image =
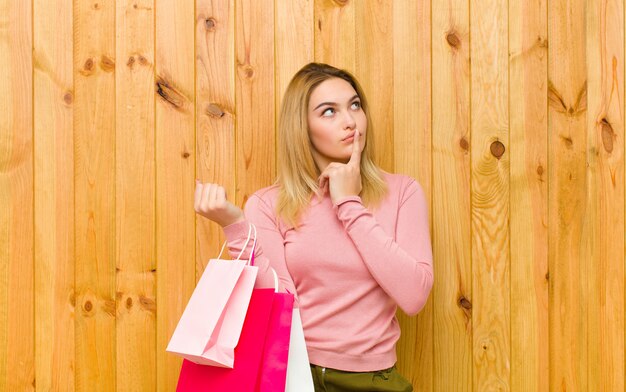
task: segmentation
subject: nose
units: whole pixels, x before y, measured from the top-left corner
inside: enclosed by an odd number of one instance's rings
[[[354,129],[356,126],[356,121],[353,115],[353,114],[348,111],[346,111],[344,117],[344,127],[347,129]]]

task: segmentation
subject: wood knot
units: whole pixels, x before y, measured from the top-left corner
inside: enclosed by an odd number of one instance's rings
[[[101,55],[100,65],[101,69],[106,72],[112,72],[115,68],[115,61],[111,58],[105,55]]]
[[[225,113],[220,106],[214,103],[210,103],[206,108],[206,114],[210,116],[215,118],[219,118],[224,117]]]
[[[156,85],[156,91],[159,96],[166,102],[172,106],[176,109],[182,109],[183,105],[184,105],[185,97],[174,88],[165,78],[161,76],[157,76]]]
[[[135,4],[133,4],[133,8],[136,9],[138,8],[138,6],[135,2]]]
[[[338,6],[342,7],[348,5],[349,1],[350,0],[333,0]]]
[[[539,176],[542,176],[544,172],[544,168],[540,165],[538,166],[536,171]]]
[[[128,297],[126,301],[126,307],[129,311],[132,307],[133,303],[133,301],[131,297]]]
[[[465,151],[468,151],[469,149],[469,144],[466,138],[464,137],[463,136],[460,140],[459,144],[461,149]]]
[[[128,60],[126,64],[128,67],[132,68],[133,64],[134,66],[135,60],[134,56],[131,55]]]
[[[549,275],[549,271],[548,271],[545,276],[546,281],[549,281],[550,276]]]
[[[459,306],[467,310],[471,310],[472,309],[472,305],[470,301],[468,300],[463,296],[461,296],[458,301]]]
[[[63,97],[63,101],[68,105],[70,105],[73,101],[73,95],[71,91],[67,91],[64,95]]]
[[[187,152],[185,151],[181,154],[182,158],[186,159],[191,155]],[[154,272],[156,272],[156,270],[151,271]]]
[[[89,73],[90,73],[93,71],[94,67],[94,62],[92,58],[88,58],[85,62],[83,66],[83,70]]]
[[[143,56],[142,55],[138,55],[138,60],[141,65],[145,66],[149,64],[148,60]]]
[[[497,140],[491,144],[490,149],[492,155],[498,159],[500,159],[501,158],[505,151],[505,147],[503,143]]]
[[[99,9],[99,5],[98,3],[94,3],[93,7],[96,11],[97,10]]]
[[[548,48],[548,42],[547,38],[543,37],[539,35],[538,37],[537,35],[537,45],[540,47],[544,48]]]
[[[246,79],[252,79],[254,76],[254,71],[253,67],[249,65],[246,65],[242,67],[242,71]]]
[[[565,136],[560,136],[560,138],[569,150],[570,149],[573,147],[573,140],[571,137]]]
[[[614,145],[614,133],[611,124],[604,117],[600,123],[601,127],[601,135],[604,148],[609,155],[613,151]]]
[[[446,40],[451,47],[455,49],[459,48],[460,47],[461,41],[459,37],[455,31],[451,31],[446,34]]]
[[[210,18],[205,19],[205,29],[208,31],[215,31],[216,27],[216,21],[214,18],[210,17]]]
[[[93,305],[91,301],[87,300],[84,304],[83,307],[84,311],[88,313],[92,311],[93,309]]]
[[[142,308],[147,311],[154,312],[156,311],[156,302],[151,298],[145,297],[147,296],[140,295],[139,298],[139,302]]]

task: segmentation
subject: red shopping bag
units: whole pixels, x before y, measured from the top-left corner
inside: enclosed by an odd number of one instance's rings
[[[272,289],[254,289],[250,302],[238,345],[235,349],[235,361],[232,369],[200,365],[184,359],[177,386],[177,392],[208,391],[225,391],[250,392],[281,391],[285,389],[286,373],[294,296],[288,293],[279,293]]]

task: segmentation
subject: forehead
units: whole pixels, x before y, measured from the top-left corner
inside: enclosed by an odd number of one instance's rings
[[[340,78],[332,78],[324,81],[317,86],[312,92],[310,98],[309,107],[315,107],[323,102],[343,103],[349,101],[353,96],[357,94],[355,90],[350,83]]]

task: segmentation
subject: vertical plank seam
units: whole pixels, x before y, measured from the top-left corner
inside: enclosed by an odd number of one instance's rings
[[[73,313],[74,337],[73,342],[74,348],[73,357],[74,355],[73,364],[74,391],[77,390],[77,346],[77,331],[78,317],[76,317],[77,300],[76,279],[77,264],[76,237],[76,188],[77,190],[76,179],[76,126],[77,118],[75,109],[76,105],[74,105],[72,119],[72,139],[73,195],[73,256],[73,261],[74,265],[73,272],[73,282],[71,298],[74,298],[73,303]],[[75,16],[76,18],[75,6],[76,2],[73,0],[72,3],[72,89],[74,97],[77,97],[75,79],[76,39],[76,35]]]
[[[432,93],[433,75],[432,71],[433,67],[433,27],[432,8],[433,10],[432,0],[429,0],[429,16],[430,26],[429,31],[430,35],[428,40],[429,46],[430,67],[429,72],[429,97],[430,103],[429,107],[430,147],[430,152],[429,156],[430,164],[430,171],[429,192],[430,196],[429,208],[431,241],[431,253],[432,251],[432,246],[436,232],[434,229],[433,210],[433,180],[434,176],[433,169],[433,152],[434,148],[433,143],[433,95]],[[434,305],[437,303],[435,298],[436,290],[431,290],[433,308],[431,316],[431,336],[433,339],[431,346],[431,361],[433,365],[431,368],[431,391],[436,391],[436,385],[437,377],[435,377],[435,341],[434,337],[435,323],[435,314]],[[433,268],[436,266],[436,260],[433,260]],[[433,269],[433,283],[435,278],[435,274]]]
[[[158,265],[159,258],[157,245],[158,237],[157,224],[158,226],[158,213],[157,209],[158,189],[157,182],[158,166],[157,156],[158,146],[157,130],[158,126],[156,109],[157,110],[156,99],[154,90],[155,86],[157,65],[157,57],[156,34],[157,27],[156,23],[157,5],[157,0],[152,0],[153,17],[152,34],[153,78],[151,83],[152,87],[151,92],[153,99],[153,170],[154,182],[153,187],[154,191],[153,208],[153,254],[154,260],[151,261],[150,269],[154,266],[156,271],[155,275],[148,278],[148,282],[152,281],[153,288],[150,293],[154,295],[155,306],[158,302],[158,281],[157,277],[159,272]],[[154,363],[153,386],[158,390],[157,364],[158,360],[158,311],[153,319],[154,339],[154,358]],[[144,295],[148,296],[148,292]],[[174,22],[177,19],[173,18]]]
[[[36,184],[35,179],[36,164],[35,159],[35,100],[34,63],[35,46],[34,11],[34,0],[31,0],[31,27],[31,58],[31,125],[31,139],[32,147],[31,156],[32,178],[32,186],[31,190],[32,200],[31,214],[32,234],[31,240],[32,258],[32,286],[33,290],[32,297],[32,345],[33,349],[32,354],[33,378],[33,389],[36,389],[36,376],[37,378],[36,359],[37,342],[36,335],[37,326],[36,313],[36,287],[37,282],[36,277],[36,244],[35,215],[36,211],[35,194],[35,188]]]
[[[513,158],[512,150],[513,144],[511,141],[511,20],[511,1],[507,0],[506,5],[506,40],[507,46],[506,55],[507,82],[507,134],[508,138],[507,143],[507,147],[509,150],[509,163],[507,166],[508,181],[507,185],[509,204],[507,210],[507,215],[508,228],[507,232],[508,240],[508,255],[507,259],[509,275],[509,285],[508,289],[509,299],[509,315],[508,319],[509,327],[509,356],[507,359],[509,366],[508,378],[509,390],[511,389],[513,379],[512,375],[513,369],[511,365],[513,362],[513,351],[512,336],[513,324],[511,321],[511,293],[512,289],[511,282],[511,275],[512,271],[511,264],[511,162]]]
[[[472,177],[473,173],[473,164],[472,159],[473,155],[471,146],[473,142],[472,137],[472,79],[472,9],[470,0],[466,0],[468,5],[468,30],[469,54],[468,58],[469,66],[469,79],[468,100],[469,98],[468,122],[470,146],[469,151],[469,228],[470,234],[468,243],[469,247],[469,260],[470,282],[472,301],[474,300],[473,258],[473,234],[472,215],[473,207],[472,203],[473,187]],[[474,390],[475,367],[474,364],[474,339],[475,325],[474,318],[476,312],[471,312],[471,350],[471,374],[472,390]]]
[[[546,241],[547,247],[547,268],[548,280],[547,323],[548,336],[547,340],[548,350],[548,376],[547,374],[548,389],[552,384],[552,365],[552,347],[553,343],[551,339],[551,316],[552,310],[550,306],[552,297],[552,281],[550,278],[551,260],[550,253],[551,255],[550,235],[551,209],[550,205],[551,195],[551,185],[550,176],[551,168],[550,164],[551,140],[550,111],[548,93],[549,95],[550,69],[550,49],[552,45],[550,38],[551,34],[550,23],[550,5],[548,1],[546,4],[546,39],[548,46],[546,53],[546,85],[547,87],[545,100],[546,126],[546,141],[547,145],[546,152],[546,167],[547,173],[546,196],[547,200],[546,205],[546,220],[548,236]]]

